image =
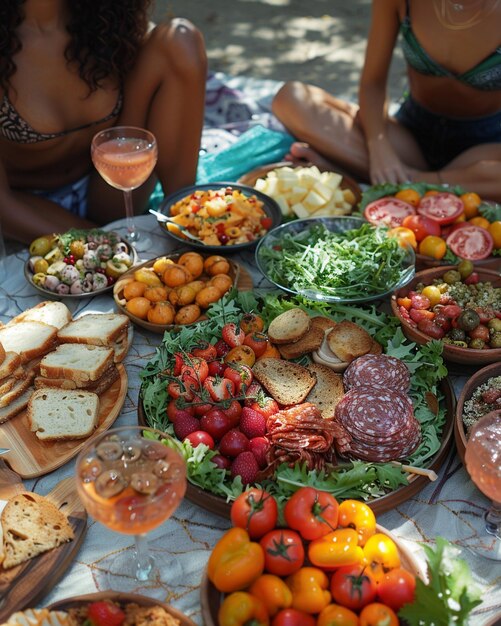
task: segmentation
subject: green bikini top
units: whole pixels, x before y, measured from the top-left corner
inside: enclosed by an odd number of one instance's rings
[[[501,89],[501,46],[473,68],[461,74],[456,74],[446,69],[431,58],[418,41],[412,30],[410,15],[410,0],[406,0],[406,15],[401,25],[402,43],[403,53],[408,64],[418,72],[425,75],[441,77],[451,77],[479,90],[492,91]]]

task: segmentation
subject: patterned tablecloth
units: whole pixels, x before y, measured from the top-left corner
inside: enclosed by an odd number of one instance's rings
[[[391,511],[379,516],[378,522],[393,532],[414,554],[424,565],[423,544],[432,544],[437,534],[455,542],[457,520],[467,524],[468,516],[482,514],[486,503],[467,475],[453,447],[439,474],[439,479],[425,488],[415,497]],[[163,550],[177,557],[182,566],[183,574],[165,584],[155,584],[140,588],[136,591],[170,602],[200,625],[202,621],[199,597],[199,584],[211,550],[221,535],[230,525],[227,521],[186,500],[184,500],[171,519],[149,535],[154,550]],[[107,589],[106,569],[111,558],[119,552],[132,550],[133,538],[115,533],[89,518],[87,535],[81,548],[70,567],[56,586],[48,592],[41,605],[71,596]],[[4,321],[42,300],[41,296],[23,278],[23,265],[27,258],[27,250],[6,257],[5,277],[0,286],[0,320]],[[140,382],[139,373],[147,361],[152,358],[161,336],[136,327],[132,347],[125,361],[129,382],[129,387],[124,406],[114,426],[137,424],[137,405]],[[469,563],[475,579],[484,587],[483,603],[477,610],[471,623],[480,626],[501,609],[500,569],[498,563],[476,557],[465,550],[462,555]],[[160,232],[153,217],[142,216],[137,220],[139,225],[150,230],[154,242],[148,253],[140,255],[145,259],[174,251],[178,243]],[[26,488],[45,495],[62,479],[74,473],[74,460],[59,469],[38,479],[25,481]],[[66,302],[74,315],[95,311],[108,312],[115,310],[114,301],[109,294],[88,299]],[[266,282],[256,269],[252,252],[246,252],[233,256],[234,260],[244,265],[253,274],[254,286],[266,287]],[[455,378],[454,384],[457,395],[465,379]],[[111,227],[123,226],[123,222],[116,222]]]

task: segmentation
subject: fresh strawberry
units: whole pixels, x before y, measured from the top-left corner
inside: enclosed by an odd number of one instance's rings
[[[245,390],[251,385],[253,378],[253,374],[251,368],[244,364],[232,363],[226,367],[223,376],[234,381],[236,392],[239,394],[245,393]]]
[[[255,437],[249,440],[249,450],[253,453],[260,468],[262,469],[267,466],[267,462],[266,455],[270,447],[270,443],[266,437]]]
[[[178,415],[178,416],[174,424],[174,431],[176,435],[181,441],[185,439],[189,434],[195,431],[200,429],[200,424],[198,419],[186,412],[183,412],[183,415]]]
[[[246,398],[247,398],[244,402],[245,406],[251,406],[257,399],[260,393],[262,394],[264,393],[263,388],[257,380],[253,380],[249,386],[245,393]]]
[[[174,425],[179,419],[183,420],[185,420],[190,417],[193,417],[193,413],[183,408],[176,408],[176,409],[173,413],[171,419],[171,421]]]
[[[88,609],[88,618],[94,626],[121,626],[125,620],[125,613],[116,605],[111,602],[105,601],[97,601],[89,604]]]
[[[232,398],[235,392],[235,385],[233,381],[223,377],[223,378],[208,376],[203,383],[204,388],[208,391],[212,399],[216,402],[218,402]]]
[[[266,418],[260,412],[248,407],[244,407],[241,414],[239,426],[241,431],[249,438],[265,436],[266,431]]]
[[[255,482],[259,469],[257,461],[253,453],[249,451],[246,451],[239,454],[232,463],[231,472],[232,477],[240,476],[242,481],[243,485],[251,484]]]
[[[232,429],[223,436],[219,445],[219,452],[223,455],[228,457],[235,458],[243,452],[248,450],[249,444],[249,440],[245,434],[235,429]]]
[[[226,356],[230,350],[231,348],[222,338],[215,343],[216,352],[218,358],[222,358]]]
[[[224,325],[221,332],[222,338],[224,342],[230,346],[230,348],[233,348],[243,344],[245,339],[245,334],[243,330],[237,324],[230,322]]]

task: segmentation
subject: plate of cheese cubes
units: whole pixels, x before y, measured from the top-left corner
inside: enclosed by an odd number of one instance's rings
[[[238,182],[251,186],[274,199],[278,204],[285,219],[302,219],[312,217],[326,217],[350,215],[361,200],[361,190],[356,181],[349,177],[340,173],[332,171],[323,170],[315,165],[295,166],[291,163],[285,161],[257,168],[241,177]]]

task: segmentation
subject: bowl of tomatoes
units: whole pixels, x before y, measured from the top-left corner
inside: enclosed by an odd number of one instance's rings
[[[416,269],[450,264],[462,259],[469,260],[482,267],[497,268],[500,263],[495,254],[501,253],[501,207],[493,203],[483,201],[477,193],[471,192],[464,193],[459,189],[455,190],[446,186],[425,190],[428,186],[421,184],[399,188],[395,185],[380,186],[382,195],[369,202],[362,202],[364,217],[373,224],[385,224],[398,236],[414,247],[416,254]],[[373,193],[366,197],[373,197]]]
[[[484,365],[501,361],[501,274],[488,268],[476,267],[469,261],[462,261],[458,265],[434,267],[418,272],[406,287],[395,291],[391,298],[391,307],[394,315],[399,318],[404,333],[407,338],[419,344],[423,344],[433,339],[442,340],[444,344],[443,351],[444,358],[451,362],[470,365]]]

